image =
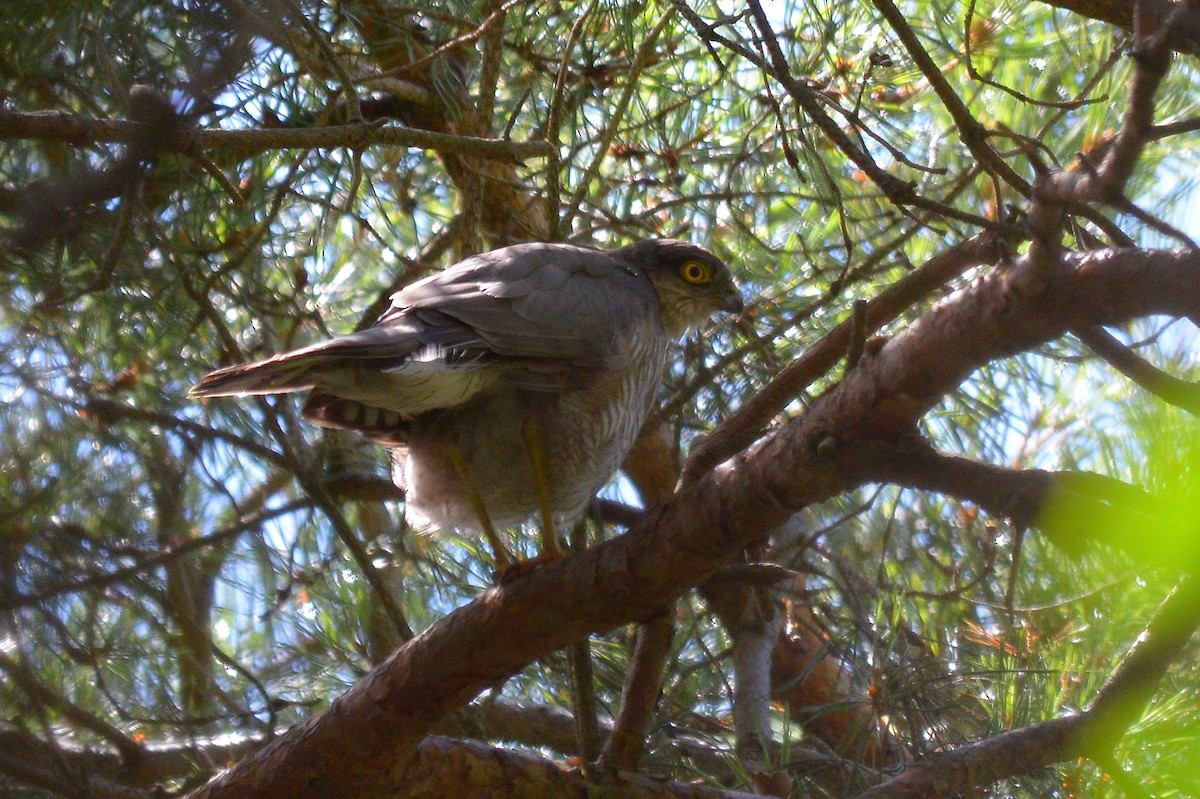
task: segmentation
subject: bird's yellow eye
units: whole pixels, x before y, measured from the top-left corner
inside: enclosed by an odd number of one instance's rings
[[[687,261],[681,268],[681,275],[685,282],[694,285],[706,284],[712,280],[712,268],[707,264],[696,261]]]

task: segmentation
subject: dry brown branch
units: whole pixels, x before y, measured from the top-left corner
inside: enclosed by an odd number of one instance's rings
[[[637,768],[646,749],[646,738],[660,694],[675,625],[673,617],[674,607],[670,606],[656,617],[639,625],[636,631],[634,647],[623,686],[618,714],[597,765],[601,772],[630,771]]]
[[[1170,65],[1171,51],[1167,43],[1170,29],[1196,13],[1188,4],[1178,4],[1167,18],[1152,23],[1140,2],[1134,6],[1143,10],[1135,14],[1139,37],[1132,55],[1135,66],[1120,132],[1106,147],[1098,164],[1091,163],[1091,157],[1082,157],[1081,168],[1075,171],[1058,171],[1044,175],[1036,182],[1027,218],[1031,241],[1028,253],[1018,261],[1011,277],[1011,286],[1015,296],[1029,296],[1040,291],[1055,270],[1064,251],[1063,238],[1069,206],[1092,202],[1126,205],[1123,192],[1152,133],[1156,92]]]
[[[783,629],[783,604],[767,592],[796,574],[774,563],[740,562],[725,565],[700,586],[701,594],[735,642],[735,724],[739,742],[737,750],[745,765],[752,763],[759,778],[773,778],[767,766],[779,762],[782,755],[765,728],[769,700],[785,703],[792,718],[804,722],[804,729],[833,750],[862,757],[869,766],[879,765],[878,750],[871,740],[864,740],[875,728],[873,711],[862,704],[848,710],[821,714],[815,721],[808,712],[811,707],[861,701],[851,695],[844,684],[842,667],[818,645],[799,655],[803,632]],[[617,753],[640,753],[664,666],[669,630],[653,631],[658,619],[639,626],[636,649],[627,674],[620,713],[608,748]],[[680,469],[665,424],[651,425],[643,431],[624,467],[647,506],[656,507],[671,499]],[[822,784],[841,784],[848,771],[842,763],[831,769],[828,759],[817,758]],[[627,701],[640,701],[639,705],[627,706]]]
[[[571,643],[567,648],[568,669],[570,674],[570,691],[577,742],[575,752],[588,767],[598,759],[603,745],[596,702],[595,679],[590,640],[585,637]]]
[[[437,726],[435,734],[515,743],[569,755],[575,753],[577,740],[574,720],[570,712],[557,707],[499,700],[490,696],[470,704]],[[667,770],[684,760],[720,783],[730,783],[738,779],[733,753],[715,745],[711,740],[690,736],[668,726],[650,738],[647,748],[649,754],[639,763],[641,770]],[[793,745],[789,750],[791,762],[816,768],[837,769],[848,765],[816,749]],[[613,734],[613,728],[607,721],[600,719],[601,732]],[[599,779],[611,777],[611,770],[600,771]]]

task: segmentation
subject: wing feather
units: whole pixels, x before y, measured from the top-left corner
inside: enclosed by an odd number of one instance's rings
[[[380,326],[415,316],[429,327],[461,325],[477,338],[477,343],[465,342],[458,347],[464,356],[503,365],[507,381],[527,388],[549,390],[584,385],[598,372],[625,367],[630,356],[623,334],[635,325],[662,329],[656,297],[648,281],[620,261],[602,252],[563,244],[532,243],[513,246],[473,257],[453,268],[412,285],[393,295],[393,308],[380,319]]]
[[[623,368],[632,357],[627,344],[631,327],[662,331],[656,296],[648,281],[625,264],[601,252],[568,245],[522,244],[483,254],[409,286],[392,296],[392,307],[372,328],[249,364],[228,367],[208,375],[191,392],[193,396],[212,397],[311,390],[399,413],[408,418],[427,410],[457,404],[498,381],[542,392],[587,385],[601,372]]]

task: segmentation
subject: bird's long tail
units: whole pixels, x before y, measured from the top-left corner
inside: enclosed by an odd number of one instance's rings
[[[188,392],[191,397],[204,398],[285,393],[311,389],[315,384],[313,370],[328,360],[328,356],[298,352],[286,353],[261,361],[230,366],[210,373]]]
[[[207,375],[189,392],[189,396],[202,398],[287,393],[313,389],[333,378],[343,377],[358,359],[370,359],[379,367],[386,367],[389,357],[401,361],[412,347],[411,331],[399,326],[389,328],[372,328],[273,356],[264,360],[222,368]]]

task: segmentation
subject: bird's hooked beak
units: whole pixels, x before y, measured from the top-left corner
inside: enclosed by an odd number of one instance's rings
[[[720,310],[725,311],[736,316],[740,316],[745,308],[744,300],[737,286],[731,280],[727,286],[724,294],[721,298],[719,306]]]

